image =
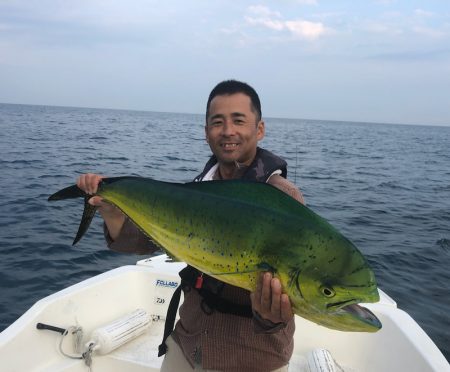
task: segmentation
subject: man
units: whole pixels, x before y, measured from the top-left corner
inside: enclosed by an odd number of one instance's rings
[[[292,310],[288,296],[282,293],[280,282],[269,273],[262,274],[255,291],[251,294],[246,290],[226,284],[197,272],[193,268],[189,272],[192,277],[191,282],[183,276],[184,302],[180,309],[180,319],[171,335],[167,340],[167,351],[161,370],[170,372],[199,370],[210,371],[287,371],[287,364],[292,354],[294,325]],[[195,181],[242,179],[269,183],[290,195],[299,202],[304,203],[301,193],[286,177],[286,163],[271,153],[256,146],[265,135],[265,126],[262,120],[259,97],[252,87],[239,81],[229,80],[218,84],[212,91],[207,103],[205,135],[213,155]],[[105,222],[105,235],[111,250],[130,251],[141,253],[148,253],[156,249],[148,239],[116,208],[102,201],[100,197],[92,197],[89,202],[97,206]],[[79,187],[89,193],[95,193],[102,176],[91,174],[81,175],[77,182]]]

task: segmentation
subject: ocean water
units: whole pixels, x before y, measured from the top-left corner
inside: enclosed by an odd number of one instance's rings
[[[80,173],[93,172],[111,176],[126,175],[139,175],[167,181],[188,182],[200,172],[210,153],[204,139],[202,115],[0,104],[0,255],[0,330],[6,328],[39,299],[65,287],[118,266],[136,263],[140,256],[112,252],[105,247],[101,231],[101,219],[97,218],[84,238],[75,247],[71,246],[82,212],[82,201],[47,203],[47,197],[54,192],[73,183]],[[450,361],[450,127],[413,126],[266,118],[266,138],[259,144],[285,158],[289,165],[289,177],[303,192],[308,206],[331,222],[359,247],[373,267],[380,287],[396,300],[400,308],[406,310],[425,330]]]

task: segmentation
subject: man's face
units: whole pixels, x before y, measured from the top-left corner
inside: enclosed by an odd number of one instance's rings
[[[210,103],[209,112],[205,129],[206,139],[213,153],[218,159],[219,163],[223,163],[228,164],[237,162],[249,165],[253,159],[256,153],[257,142],[264,137],[264,122],[260,121],[257,122],[256,114],[252,111],[250,97],[242,93],[228,95],[222,95],[214,97]]]

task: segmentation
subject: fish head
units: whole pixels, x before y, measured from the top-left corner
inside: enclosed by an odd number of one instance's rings
[[[327,249],[321,249],[316,253],[307,257],[303,256],[298,264],[290,267],[288,285],[290,298],[295,313],[329,328],[344,331],[377,332],[381,327],[381,323],[371,311],[359,305],[361,303],[371,303],[379,301],[379,295],[374,274],[366,260],[354,245],[344,237],[338,235],[338,239],[329,239],[331,246]]]

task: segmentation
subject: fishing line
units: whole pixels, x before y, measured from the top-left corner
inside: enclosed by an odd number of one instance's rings
[[[240,163],[237,161],[235,161],[235,166],[238,170],[242,168],[244,165],[244,163]]]

